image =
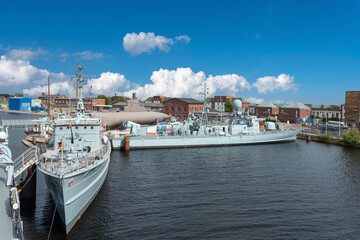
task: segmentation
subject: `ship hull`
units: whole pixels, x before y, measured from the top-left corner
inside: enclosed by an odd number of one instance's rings
[[[67,233],[68,234],[94,199],[101,188],[106,178],[110,159],[110,153],[106,158],[97,165],[79,173],[73,174],[67,174],[63,177],[53,175],[39,168],[42,173],[44,174],[46,183],[50,191],[50,193]]]
[[[300,131],[284,131],[280,132],[269,133],[263,133],[251,135],[223,136],[141,136],[131,137],[129,145],[130,149],[143,149],[166,148],[179,148],[202,147],[231,146],[235,145],[258,144],[284,142],[295,141],[299,132]]]

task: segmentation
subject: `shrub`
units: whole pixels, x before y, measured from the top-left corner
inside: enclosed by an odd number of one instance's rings
[[[360,145],[360,132],[355,129],[351,129],[353,130],[347,132],[343,134],[343,142],[347,144],[356,145]]]

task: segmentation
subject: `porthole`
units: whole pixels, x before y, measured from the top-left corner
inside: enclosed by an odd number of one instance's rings
[[[60,131],[61,130],[64,128],[60,127]]]
[[[86,125],[84,128],[85,129],[87,129]]]
[[[94,129],[93,125],[91,128],[92,129]]]

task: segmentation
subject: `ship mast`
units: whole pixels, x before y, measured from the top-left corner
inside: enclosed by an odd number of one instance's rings
[[[83,96],[83,83],[84,81],[82,73],[83,67],[79,66],[81,65],[79,63],[77,67],[78,75],[77,73],[78,78],[77,79],[78,86],[77,107],[77,118],[81,118],[84,117],[85,109],[84,111]]]
[[[203,104],[202,121],[202,125],[206,126],[208,124],[207,111],[207,101],[206,103],[208,91],[207,84],[205,81],[204,84],[203,92],[200,93],[200,95],[203,95]]]

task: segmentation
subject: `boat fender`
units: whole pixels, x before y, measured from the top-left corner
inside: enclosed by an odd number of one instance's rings
[[[103,138],[102,139],[104,144],[106,145],[108,142],[108,137],[107,136],[103,136]]]

